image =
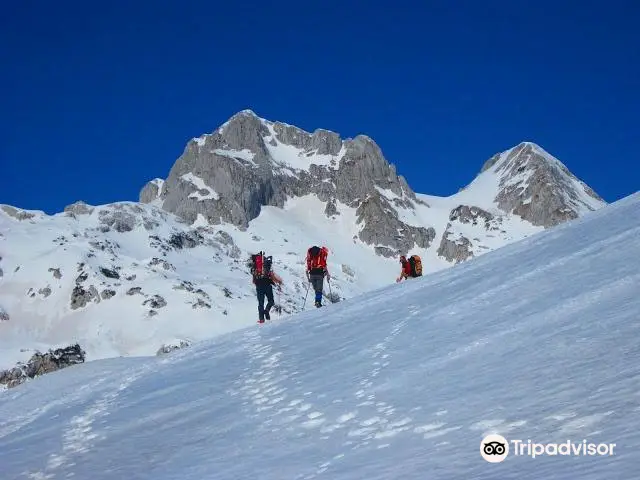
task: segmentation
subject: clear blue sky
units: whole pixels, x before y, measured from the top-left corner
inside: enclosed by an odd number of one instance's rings
[[[249,107],[265,118],[287,122],[308,130],[327,128],[348,137],[363,133],[371,136],[417,192],[449,196],[473,179],[487,158],[524,140],[536,142],[563,161],[577,175],[610,202],[637,191],[640,185],[638,143],[640,132],[640,4],[636,1],[545,1],[467,0],[431,2],[320,1],[238,2],[163,1],[59,2],[25,1],[3,3],[0,20],[2,114],[0,118],[0,202],[52,213],[79,199],[94,204],[137,199],[139,191],[149,178],[165,177],[190,138],[212,131],[235,112]]]

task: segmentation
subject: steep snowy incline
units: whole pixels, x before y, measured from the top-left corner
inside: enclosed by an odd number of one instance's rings
[[[640,263],[631,260],[640,257],[640,193],[584,217],[431,276],[363,294],[358,298],[269,325],[249,327],[158,359],[127,358],[93,362],[59,371],[0,394],[0,462],[3,478],[177,479],[396,479],[453,478],[574,479],[634,478],[640,470],[640,382],[639,311]],[[566,442],[615,444],[612,456],[517,456],[512,445],[504,463],[488,464],[480,455],[481,440],[489,433],[540,444]]]

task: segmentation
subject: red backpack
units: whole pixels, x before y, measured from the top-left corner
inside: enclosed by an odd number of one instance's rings
[[[327,266],[328,249],[324,247],[313,246],[308,249],[306,262],[308,271],[319,269],[326,270]]]
[[[254,279],[265,278],[269,276],[271,271],[272,261],[272,256],[265,256],[264,252],[260,252],[251,256],[252,263],[251,270]]]

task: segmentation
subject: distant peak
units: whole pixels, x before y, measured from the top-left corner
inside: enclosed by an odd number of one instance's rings
[[[509,159],[513,159],[515,153],[515,156],[519,155],[526,150],[536,154],[548,160],[558,162],[560,161],[541,147],[541,146],[534,142],[528,141],[523,141],[515,146],[494,155],[488,160],[484,164],[481,169],[480,174],[492,168],[501,160],[506,161]]]
[[[244,109],[235,114],[234,116],[245,115],[256,117],[260,118],[258,116],[253,110],[249,109]]]
[[[264,119],[263,119],[256,114],[253,110],[249,109],[245,109],[238,112],[233,115],[226,121],[224,125],[226,125],[235,120],[236,120],[249,117],[249,118],[264,121]]]

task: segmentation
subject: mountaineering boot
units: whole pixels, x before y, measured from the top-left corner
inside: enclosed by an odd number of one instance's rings
[[[317,308],[322,307],[322,305],[320,301],[316,301],[315,304],[315,305]]]
[[[266,312],[265,310],[264,316],[265,314],[265,319],[267,320],[271,320],[269,312]]]

